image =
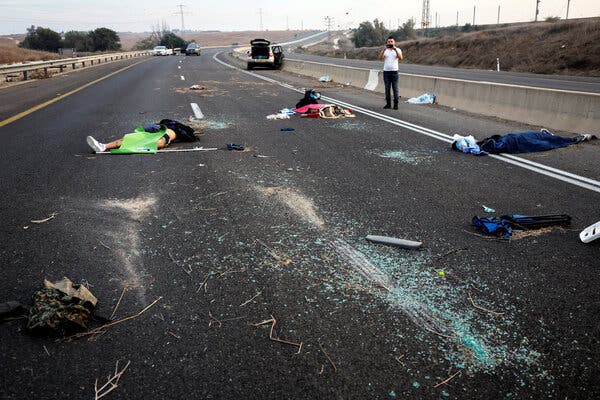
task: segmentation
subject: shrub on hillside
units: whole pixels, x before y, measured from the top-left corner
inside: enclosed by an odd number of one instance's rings
[[[29,28],[27,28],[27,34],[24,40],[19,45],[19,47],[52,52],[57,52],[61,45],[61,38],[60,34],[48,28],[36,27],[33,25]]]

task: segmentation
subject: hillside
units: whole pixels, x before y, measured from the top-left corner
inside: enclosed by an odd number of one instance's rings
[[[535,23],[468,33],[463,33],[437,38],[423,38],[399,43],[404,53],[406,63],[467,68],[496,69],[496,58],[500,59],[501,70],[508,71],[554,74],[600,76],[600,18],[579,20]],[[339,49],[335,49],[332,42],[313,46],[303,50],[308,53],[328,56],[372,60],[376,60],[381,47],[369,48],[353,48],[349,40],[343,40]]]

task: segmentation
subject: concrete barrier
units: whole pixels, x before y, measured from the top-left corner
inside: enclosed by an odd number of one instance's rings
[[[415,97],[427,92],[436,93],[438,104],[483,115],[496,117],[537,126],[577,133],[600,133],[600,94],[539,88],[502,84],[407,74],[400,74],[399,89],[402,97]],[[290,59],[286,59],[283,69],[290,72],[316,78],[327,75],[336,82],[379,92],[384,92],[382,71]]]

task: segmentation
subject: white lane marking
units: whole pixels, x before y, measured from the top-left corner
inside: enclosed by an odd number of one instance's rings
[[[204,117],[204,116],[200,108],[197,103],[190,103],[192,109],[196,118],[199,119],[203,119]]]
[[[378,70],[370,69],[369,74],[368,81],[364,88],[364,89],[373,91],[376,89],[378,82],[379,71]]]
[[[489,157],[553,178],[581,187],[585,189],[600,193],[600,181],[595,180],[535,162],[519,157],[511,155],[489,155]],[[421,126],[396,118],[392,117],[339,100],[330,97],[322,96],[322,99],[329,102],[335,103],[372,117],[404,128],[448,143],[452,143],[452,136],[432,129]],[[270,78],[248,71],[238,68],[218,59],[220,52],[213,56],[214,60],[223,65],[262,80],[267,81],[303,94],[303,90],[291,86]]]

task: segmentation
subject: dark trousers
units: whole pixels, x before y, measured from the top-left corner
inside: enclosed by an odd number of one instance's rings
[[[383,71],[383,76],[385,88],[385,94],[386,104],[389,105],[391,104],[391,96],[390,89],[393,89],[394,103],[397,104],[399,98],[398,91],[398,71]]]

